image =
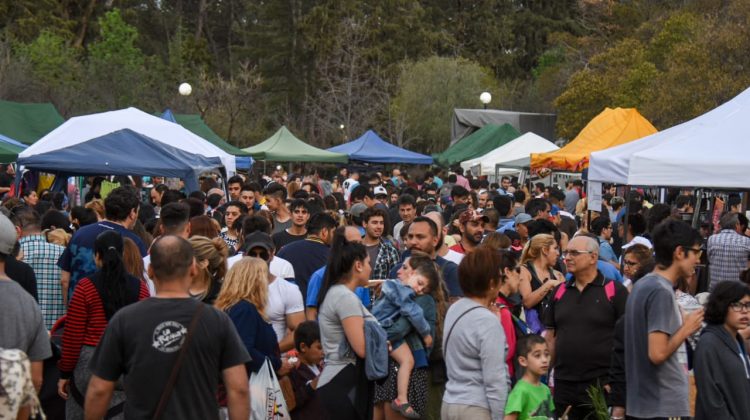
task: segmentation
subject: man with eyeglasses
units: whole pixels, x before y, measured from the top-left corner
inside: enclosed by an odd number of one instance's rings
[[[738,213],[728,213],[720,218],[721,232],[708,237],[707,248],[709,265],[710,287],[711,291],[720,281],[740,281],[740,273],[750,266],[750,238],[744,236],[744,230],[741,226]]]
[[[570,407],[568,414],[570,420],[589,418],[593,412],[592,402],[587,392],[591,385],[607,384],[614,334],[615,324],[625,311],[626,302],[628,294],[627,289],[618,282],[605,277],[597,268],[599,249],[596,239],[586,236],[577,236],[570,241],[564,253],[568,272],[572,276],[568,281],[549,291],[554,294],[545,315],[548,346],[551,351],[554,370],[554,399],[557,415],[561,416]]]
[[[677,303],[674,290],[678,280],[692,276],[701,254],[701,239],[699,233],[685,222],[668,219],[658,224],[653,233],[656,268],[653,272],[640,279],[634,286],[626,308],[625,321],[625,344],[626,388],[626,413],[630,418],[643,419],[689,418],[691,414],[689,403],[687,366],[686,339],[700,328],[703,320],[703,309],[698,309],[688,314],[682,314]]]
[[[302,295],[298,286],[284,279],[279,278],[269,272],[268,287],[268,303],[265,312],[276,334],[281,353],[294,349],[294,331],[299,324],[305,320],[304,307]],[[257,231],[245,237],[246,256],[261,258],[269,264],[273,257],[274,245],[271,236],[264,232]]]

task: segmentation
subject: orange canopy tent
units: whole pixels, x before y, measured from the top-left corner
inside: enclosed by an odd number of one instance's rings
[[[657,132],[656,128],[634,108],[607,108],[590,121],[583,129],[576,138],[562,148],[553,152],[537,154],[531,154],[531,171],[537,171],[544,168],[560,171],[580,172],[588,166],[590,153],[627,143]]]

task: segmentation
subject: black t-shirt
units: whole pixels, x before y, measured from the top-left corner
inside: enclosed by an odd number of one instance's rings
[[[4,188],[11,187],[11,186],[15,180],[15,178],[4,171],[3,173],[0,173],[0,187],[6,187]]]
[[[272,239],[275,246],[277,252],[284,246],[296,241],[304,240],[307,236],[307,234],[299,235],[293,235],[289,233],[286,229],[283,230],[272,235]]]
[[[6,258],[5,271],[7,276],[21,285],[24,290],[25,290],[38,302],[37,284],[34,270],[31,266],[12,257]]]
[[[596,279],[585,287],[583,291],[579,291],[573,278],[560,286],[566,288],[565,292],[559,300],[552,298],[545,314],[545,326],[555,330],[555,378],[568,381],[586,381],[606,376],[610,367],[616,321],[624,314],[628,293],[627,289],[618,282],[614,280],[615,290],[611,302],[606,295],[604,285],[613,280],[606,280],[599,271]]]
[[[321,242],[315,240],[308,239],[300,241],[294,242],[284,247],[277,255],[281,258],[290,262],[294,268],[295,278],[295,282],[299,287],[303,297],[307,295],[307,285],[312,274],[320,268],[326,265],[329,253],[329,247]]]
[[[189,298],[150,298],[120,309],[112,319],[92,358],[90,366],[93,373],[107,381],[116,381],[121,375],[125,375],[125,387],[127,399],[125,405],[125,417],[129,419],[151,419],[166,385],[197,306],[205,304]],[[206,304],[203,309],[162,419],[218,419],[219,409],[216,396],[219,380],[223,370],[249,361],[250,357],[240,339],[232,322],[226,314]]]

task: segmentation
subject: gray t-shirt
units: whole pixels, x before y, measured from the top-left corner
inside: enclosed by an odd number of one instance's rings
[[[627,415],[646,418],[690,416],[688,392],[688,378],[686,354],[684,344],[661,365],[652,364],[648,355],[648,334],[654,332],[662,332],[672,336],[681,326],[682,320],[671,282],[658,274],[652,273],[637,281],[628,299],[625,315],[625,355],[627,398]]]
[[[273,234],[283,231],[292,226],[292,221],[291,216],[287,221],[283,222],[279,221],[274,215],[274,226],[272,231],[272,235]]]
[[[349,364],[356,364],[356,356],[349,345],[344,332],[342,321],[347,318],[354,316],[364,316],[366,320],[375,320],[371,313],[364,307],[356,294],[344,285],[339,284],[330,287],[320,308],[318,319],[320,330],[321,342],[325,357],[325,366],[318,382],[318,387],[321,387],[329,382],[343,369]]]
[[[0,306],[2,313],[2,322],[0,322],[0,348],[24,350],[31,361],[41,361],[48,358],[52,355],[48,333],[45,327],[41,311],[34,298],[17,283],[9,280],[0,280]]]
[[[378,244],[372,245],[368,245],[367,244],[366,249],[370,258],[370,264],[373,268],[375,266],[380,249],[380,242],[376,243]]]
[[[565,210],[571,214],[575,214],[576,205],[580,199],[580,197],[576,189],[566,190],[564,200]]]

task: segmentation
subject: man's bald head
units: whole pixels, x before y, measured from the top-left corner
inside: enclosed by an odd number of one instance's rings
[[[362,237],[358,228],[354,226],[346,226],[344,231],[344,235],[347,241],[351,242],[355,242],[357,243],[362,242]]]
[[[424,215],[424,216],[429,218],[434,221],[437,225],[438,226],[438,230],[442,230],[443,226],[444,228],[444,223],[443,218],[441,213],[434,211],[433,211]]]
[[[571,248],[571,245],[576,245],[575,249],[585,250],[591,253],[599,254],[599,247],[598,240],[590,236],[586,235],[579,235],[570,240],[569,243],[568,248]],[[583,248],[578,246],[578,244],[582,244]]]
[[[158,283],[168,282],[169,281],[186,277],[194,262],[194,253],[190,242],[180,237],[173,235],[167,235],[161,237],[155,241],[151,248],[150,253],[151,263],[149,269],[151,277]]]

